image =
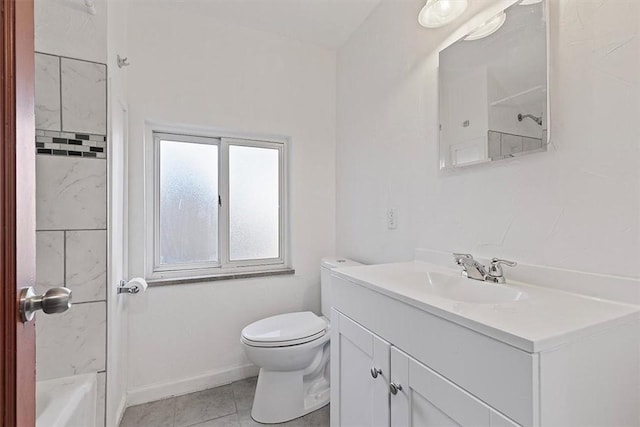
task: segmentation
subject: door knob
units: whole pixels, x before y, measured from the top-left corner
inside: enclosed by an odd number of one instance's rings
[[[397,384],[393,382],[389,385],[389,387],[391,394],[395,395],[400,391],[402,390],[402,386],[401,384]]]
[[[378,368],[372,367],[370,371],[371,373],[371,375],[374,379],[378,377],[379,374],[382,374],[382,370]]]
[[[21,290],[19,305],[21,317],[23,323],[31,321],[34,316],[36,311],[41,310],[47,314],[62,313],[69,309],[72,304],[71,290],[64,287],[57,287],[48,289],[43,295],[36,295],[33,287],[28,287]]]

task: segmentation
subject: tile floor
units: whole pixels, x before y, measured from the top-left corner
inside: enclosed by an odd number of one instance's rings
[[[253,377],[220,387],[130,407],[126,409],[120,427],[247,427],[264,425],[253,421],[250,414],[257,377]],[[329,427],[329,404],[321,409],[295,420],[277,425],[293,427]]]

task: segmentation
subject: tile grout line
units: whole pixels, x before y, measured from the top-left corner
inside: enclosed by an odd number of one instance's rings
[[[67,260],[67,230],[63,230],[63,283],[66,288],[67,286],[67,268],[66,264]]]
[[[107,64],[106,63],[90,60],[73,57],[63,55],[59,55],[36,50],[34,53],[42,55],[52,56],[57,57],[63,59],[67,59],[75,61],[85,62],[90,63],[107,66]]]
[[[62,89],[62,58],[58,57],[59,79],[59,91],[60,99],[59,97],[60,103],[60,128],[61,132],[62,132],[64,128],[63,123],[63,116]]]

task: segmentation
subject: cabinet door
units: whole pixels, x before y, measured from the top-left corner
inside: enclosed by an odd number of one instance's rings
[[[366,427],[371,426],[382,427],[389,426],[389,396],[388,389],[390,366],[390,345],[386,342],[339,312],[332,309],[331,363],[331,427]]]
[[[491,426],[495,427],[518,426],[514,422],[508,419],[448,380],[396,348],[392,346],[391,353],[391,386],[397,388],[397,393],[391,395],[391,426],[439,427],[460,426]]]

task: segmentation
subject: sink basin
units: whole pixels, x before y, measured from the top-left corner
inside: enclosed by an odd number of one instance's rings
[[[502,284],[495,284],[469,279],[465,277],[433,272],[428,272],[426,284],[435,295],[455,301],[480,304],[496,304],[514,302],[524,300],[528,298],[528,294],[518,289]]]

